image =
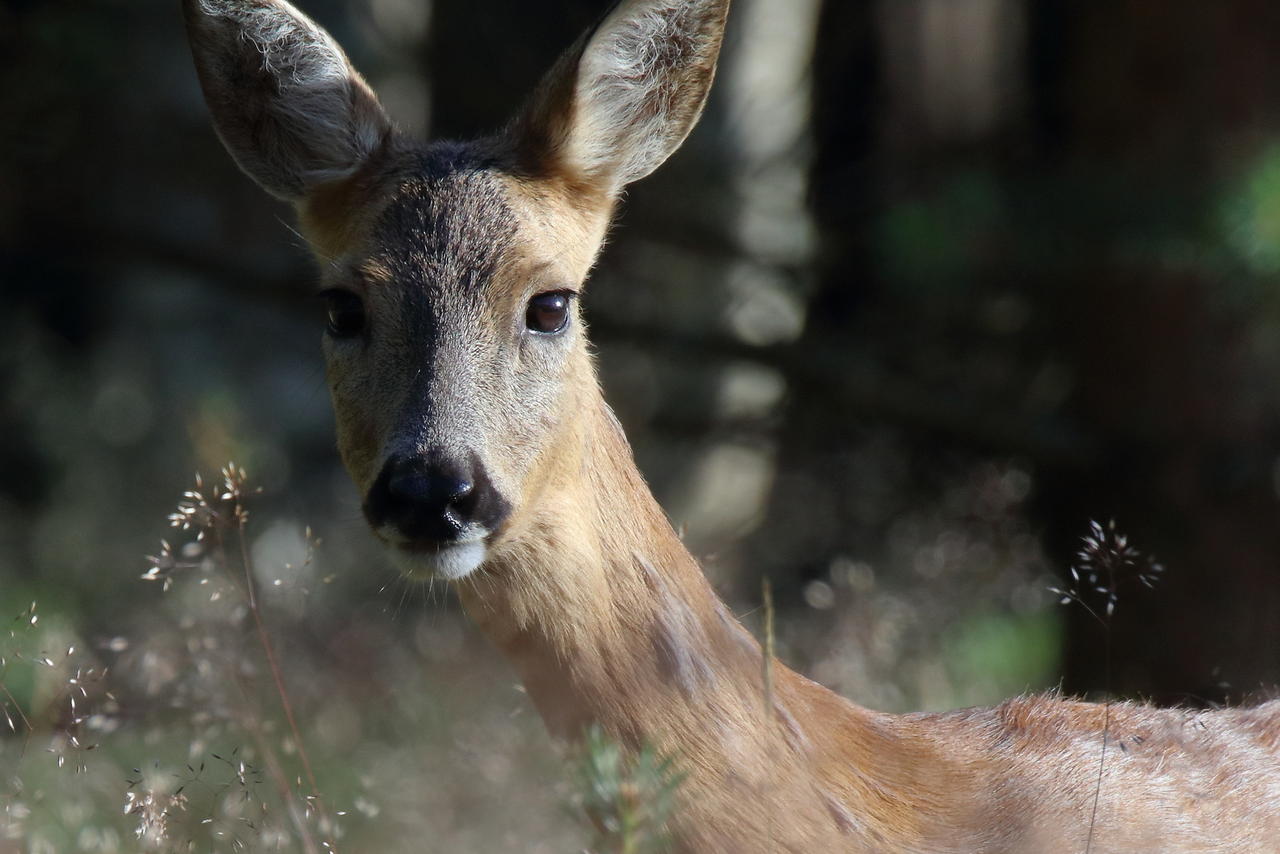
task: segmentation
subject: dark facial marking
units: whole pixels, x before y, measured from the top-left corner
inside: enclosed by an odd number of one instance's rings
[[[434,302],[478,299],[512,248],[517,224],[515,215],[507,203],[494,161],[471,147],[444,143],[427,148],[380,218],[377,236],[387,255],[382,261],[405,290]]]
[[[467,146],[440,144],[423,150],[376,224],[374,260],[388,273],[387,291],[376,297],[386,307],[380,316],[393,319],[396,363],[381,367],[386,375],[412,371],[405,419],[426,425],[432,409],[448,398],[456,402],[469,397],[486,373],[495,375],[504,355],[503,338],[494,336],[494,322],[502,323],[503,295],[495,289],[495,277],[513,253],[518,219],[506,200],[496,164]],[[474,358],[476,353],[488,353],[488,360]],[[436,436],[436,442],[449,442],[449,437]]]

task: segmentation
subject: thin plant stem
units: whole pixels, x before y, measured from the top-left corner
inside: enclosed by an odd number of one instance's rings
[[[0,689],[16,711],[25,728],[18,758],[20,762],[25,759],[31,740],[35,733],[35,729],[31,722],[16,699],[11,693],[3,681],[0,681]]]
[[[1105,665],[1104,680],[1108,693],[1103,705],[1104,723],[1102,734],[1102,744],[1099,758],[1098,771],[1089,824],[1089,831],[1086,844],[1085,854],[1091,854],[1093,838],[1095,833],[1097,814],[1099,806],[1101,790],[1103,783],[1109,731],[1111,698],[1110,694],[1111,678],[1111,648],[1110,627],[1108,623],[1105,656]]]
[[[1143,555],[1129,543],[1127,536],[1119,533],[1114,518],[1105,526],[1096,521],[1089,522],[1089,533],[1082,538],[1083,548],[1078,554],[1080,563],[1070,568],[1072,584],[1065,588],[1051,587],[1050,591],[1060,597],[1060,605],[1078,604],[1102,627],[1104,642],[1104,688],[1102,741],[1099,753],[1097,775],[1091,808],[1085,854],[1091,854],[1095,836],[1110,736],[1113,640],[1112,623],[1118,601],[1118,592],[1123,581],[1134,580],[1151,589],[1164,571],[1163,566],[1150,557]],[[1103,594],[1105,607],[1096,610],[1085,601],[1085,595]]]
[[[314,799],[315,805],[324,827],[328,827],[328,817],[323,804],[316,778],[297,723],[292,705],[275,652],[257,601],[252,562],[245,529],[245,516],[237,500],[235,509],[241,561],[244,573],[249,608],[253,617],[258,637],[268,663],[282,708]]]
[[[763,659],[763,691],[765,705],[764,709],[766,725],[771,727],[774,719],[774,706],[773,664],[775,655],[775,640],[774,607],[771,584],[765,576],[762,580],[762,594],[764,613],[764,627],[765,641]],[[768,817],[768,834],[770,841],[774,840],[774,811],[770,809]],[[769,741],[771,757],[776,761],[774,741],[771,737]]]
[[[231,462],[222,471],[226,487],[207,496],[203,479],[197,473],[195,489],[186,491],[176,510],[169,518],[172,527],[197,531],[196,542],[208,542],[214,564],[224,573],[231,587],[239,592],[252,617],[258,641],[269,670],[286,724],[304,774],[291,783],[276,749],[261,726],[259,702],[253,701],[240,673],[235,671],[231,674],[244,700],[241,724],[257,744],[307,854],[319,854],[321,849],[307,824],[313,812],[318,817],[324,851],[333,852],[333,824],[326,810],[311,761],[259,599],[247,529],[248,513],[244,505],[244,486],[247,479],[243,470]],[[167,591],[175,570],[185,566],[176,560],[168,541],[163,541],[159,556],[148,558],[153,566],[143,577],[149,580],[162,580]],[[238,551],[239,573],[230,555],[231,551]],[[304,777],[310,792],[301,792]],[[300,804],[299,797],[305,798],[305,805]]]
[[[306,854],[320,854],[320,850],[311,834],[304,817],[306,811],[297,803],[297,798],[272,747],[251,714],[246,714],[241,721],[241,725],[250,734],[257,746],[281,796],[284,800],[291,820]],[[233,680],[239,689],[246,708],[250,708],[249,692],[239,676],[233,669]]]
[[[762,592],[764,612],[765,644],[763,660],[763,678],[765,709],[767,717],[771,715],[773,704],[773,663],[775,646],[774,625],[774,612],[771,586],[768,578],[763,578],[762,583]]]
[[[23,711],[21,706],[16,699],[11,693],[3,681],[0,681],[0,690],[12,705],[29,733],[35,729]]]

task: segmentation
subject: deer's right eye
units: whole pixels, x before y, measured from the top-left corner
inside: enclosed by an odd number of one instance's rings
[[[564,330],[567,325],[572,294],[567,291],[551,291],[536,295],[530,300],[526,309],[525,322],[528,329],[534,332],[546,335],[554,335]]]
[[[366,314],[362,299],[349,291],[335,289],[324,292],[323,296],[327,302],[327,332],[335,338],[349,338],[360,334],[366,326]]]

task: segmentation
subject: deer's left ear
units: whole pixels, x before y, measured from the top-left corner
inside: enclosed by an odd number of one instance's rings
[[[511,129],[523,165],[541,173],[560,173],[612,193],[652,172],[680,146],[700,116],[713,80],[730,0],[621,0],[594,30],[588,32],[557,64]]]
[[[222,142],[241,168],[270,194],[289,201],[300,202],[317,186],[351,177],[381,146],[393,128],[375,96],[328,33],[284,0],[183,0],[188,35],[202,88]]]

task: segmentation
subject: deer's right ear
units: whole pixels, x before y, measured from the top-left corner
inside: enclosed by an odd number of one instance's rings
[[[284,0],[183,0],[187,29],[200,83],[220,138],[241,169],[271,194],[289,201],[300,202],[317,186],[351,177],[378,151],[393,128],[373,93],[330,35]]]

